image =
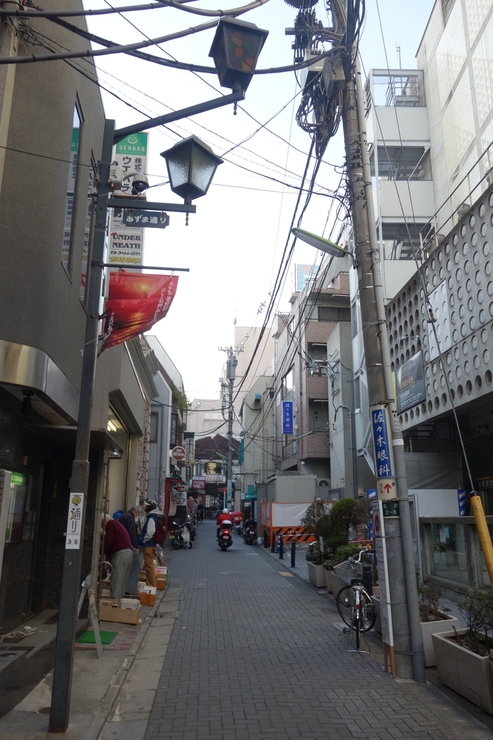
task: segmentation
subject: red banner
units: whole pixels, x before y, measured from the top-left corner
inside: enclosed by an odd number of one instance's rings
[[[151,329],[153,325],[166,316],[176,292],[178,281],[178,276],[147,274],[133,274],[121,271],[110,273],[109,282],[109,294],[105,304],[105,317],[103,335],[103,340],[100,352],[109,347],[122,343]]]

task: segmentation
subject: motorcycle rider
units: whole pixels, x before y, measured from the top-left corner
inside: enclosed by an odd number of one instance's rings
[[[224,521],[228,521],[231,522],[231,516],[229,513],[227,508],[223,508],[222,512],[217,518],[217,538],[219,535],[219,531],[220,533],[221,526]]]

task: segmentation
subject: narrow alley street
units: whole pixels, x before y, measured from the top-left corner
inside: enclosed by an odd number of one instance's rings
[[[386,740],[392,738],[475,739],[491,737],[491,731],[432,686],[392,680],[382,669],[369,642],[362,645],[368,652],[355,653],[351,635],[345,634],[333,601],[290,572],[288,567],[259,546],[249,547],[237,534],[232,549],[222,553],[215,543],[215,524],[208,521],[201,525],[192,550],[166,551],[172,588],[180,590],[180,602],[145,736],[146,740],[287,740],[303,738]],[[113,733],[107,728],[103,738],[124,738],[112,723]]]

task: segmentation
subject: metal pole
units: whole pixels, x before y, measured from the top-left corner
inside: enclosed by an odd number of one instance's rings
[[[296,540],[293,539],[291,543],[291,567],[293,568],[295,567],[296,553]]]
[[[279,538],[279,558],[281,561],[284,557],[284,538],[282,534],[281,534]]]
[[[86,309],[87,313],[75,453],[72,469],[70,493],[70,499],[75,494],[83,494],[83,502],[81,528],[81,541],[84,535],[89,475],[90,423],[96,364],[103,268],[98,264],[103,262],[105,245],[107,212],[108,186],[112,156],[114,121],[105,122],[96,207],[93,248],[93,258],[95,262],[90,271]],[[64,565],[59,610],[49,732],[63,732],[67,729],[69,717],[75,636],[77,617],[76,613],[81,579],[82,545],[77,549],[65,549]]]

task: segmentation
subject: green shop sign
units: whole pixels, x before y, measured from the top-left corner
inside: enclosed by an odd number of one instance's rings
[[[117,143],[115,147],[116,155],[146,156],[147,142],[147,133],[136,133],[128,136]]]

